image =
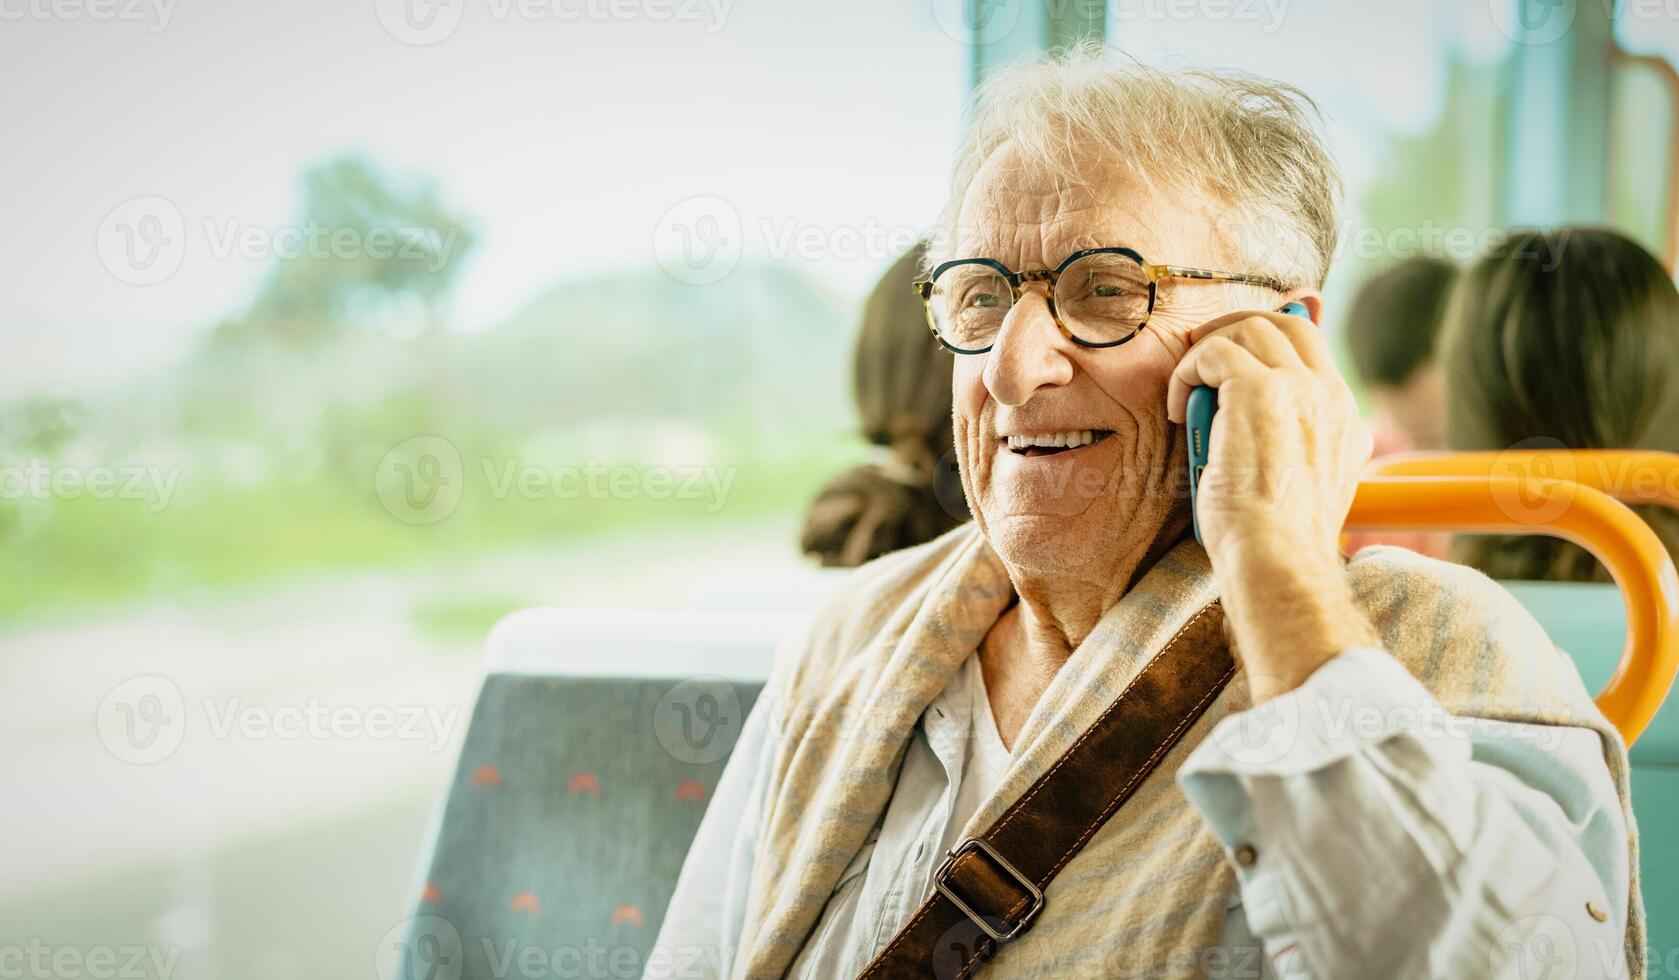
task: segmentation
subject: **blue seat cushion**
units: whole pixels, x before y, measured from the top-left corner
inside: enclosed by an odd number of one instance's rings
[[[1609,583],[1507,582],[1500,583],[1522,602],[1556,644],[1571,655],[1589,691],[1596,693],[1607,683],[1620,659],[1626,632],[1625,604],[1617,587]],[[1679,766],[1679,715],[1670,696],[1630,752],[1633,765]]]
[[[638,976],[657,933],[683,860],[760,684],[717,679],[566,677],[493,673],[484,682],[438,827],[434,850],[399,959],[403,977],[450,976],[468,980],[533,974]]]

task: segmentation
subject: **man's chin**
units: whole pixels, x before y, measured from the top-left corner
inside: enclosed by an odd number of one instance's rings
[[[1124,518],[1114,514],[1096,515],[1092,508],[1071,515],[1034,511],[1007,513],[986,524],[987,537],[994,550],[1007,562],[1024,567],[1055,567],[1070,568],[1101,560],[1112,547],[1117,528],[1125,526]]]

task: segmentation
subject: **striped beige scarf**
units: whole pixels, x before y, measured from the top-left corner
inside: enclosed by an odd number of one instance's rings
[[[842,594],[818,613],[812,629],[771,680],[772,730],[780,737],[738,956],[737,974],[763,978],[783,976],[813,929],[835,885],[888,804],[913,725],[1006,608],[1013,594],[1005,567],[971,523],[923,546],[883,558],[859,571]],[[1250,705],[1241,671],[1124,807],[1061,872],[1047,890],[1047,905],[1031,930],[1002,950],[987,969],[988,975],[1195,976],[1205,964],[1201,953],[1217,942],[1236,882],[1222,850],[1174,781],[1178,766],[1219,720]],[[1355,593],[1392,652],[1456,715],[1594,728],[1603,736],[1607,762],[1627,810],[1627,767],[1623,743],[1590,701],[1572,664],[1508,595],[1479,574],[1394,549],[1367,549],[1347,566]],[[1188,541],[1164,556],[1107,614],[1065,663],[1018,734],[1010,774],[968,823],[964,833],[979,834],[1050,767],[1176,631],[1217,594],[1204,551]],[[1642,976],[1643,930],[1635,854],[1627,950],[1632,976]]]

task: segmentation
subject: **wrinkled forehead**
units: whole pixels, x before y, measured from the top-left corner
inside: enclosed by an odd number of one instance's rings
[[[1160,177],[1150,179],[1118,163],[1091,157],[1062,166],[1024,156],[1006,143],[985,160],[961,198],[946,257],[990,257],[1015,269],[1052,268],[1073,251],[1084,248],[1123,245],[1137,250],[1147,261],[1187,265],[1215,265],[1226,258],[1219,226],[1226,210],[1208,198]]]

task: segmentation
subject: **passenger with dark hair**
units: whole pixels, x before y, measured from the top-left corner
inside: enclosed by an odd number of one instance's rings
[[[1501,450],[1515,447],[1538,448],[1679,450],[1679,290],[1659,261],[1637,243],[1606,229],[1565,229],[1551,232],[1530,231],[1513,236],[1470,269],[1452,294],[1441,348],[1448,389],[1448,441],[1453,450]],[[1609,580],[1606,570],[1579,546],[1546,536],[1472,536],[1454,542],[1453,557],[1500,579]],[[1662,506],[1635,507],[1674,554],[1679,555],[1679,518]]]
[[[1353,362],[1378,413],[1376,454],[1401,449],[1440,449],[1444,447],[1444,395],[1441,374],[1434,355],[1437,338],[1449,291],[1458,273],[1452,263],[1436,258],[1411,258],[1364,283],[1351,303],[1346,336]],[[1383,429],[1395,430],[1401,438],[1384,447]]]
[[[877,284],[866,305],[854,356],[853,387],[865,437],[883,450],[884,460],[855,467],[825,484],[810,508],[801,537],[802,551],[818,558],[824,566],[854,567],[886,553],[929,541],[969,518],[954,461],[951,417],[952,355],[930,335],[922,305],[912,288],[925,260],[924,244],[899,259]]]
[[[1372,428],[1374,456],[1416,450],[1444,449],[1445,401],[1443,381],[1435,350],[1448,294],[1458,274],[1454,265],[1444,259],[1420,257],[1406,260],[1363,283],[1352,300],[1345,336],[1354,364],[1377,414]],[[1349,554],[1373,544],[1395,545],[1433,557],[1445,557],[1451,541],[1447,535],[1412,532],[1348,535],[1344,545]]]

